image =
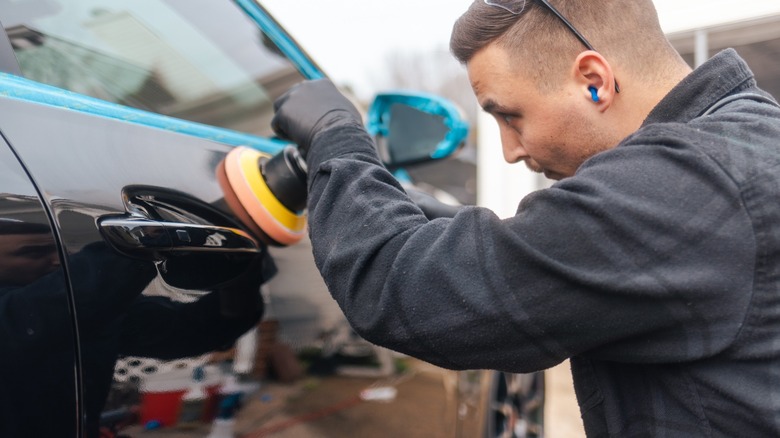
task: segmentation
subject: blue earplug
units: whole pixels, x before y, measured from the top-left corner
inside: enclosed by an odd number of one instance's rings
[[[589,86],[588,89],[590,91],[592,99],[595,102],[599,102],[598,90],[597,88],[593,86]]]

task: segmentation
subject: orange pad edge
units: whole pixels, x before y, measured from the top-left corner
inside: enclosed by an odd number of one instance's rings
[[[260,158],[270,158],[270,156],[259,151],[244,147],[236,147],[225,157],[225,171],[229,184],[241,204],[252,219],[271,239],[283,245],[290,245],[298,242],[303,237],[306,227],[306,214],[297,214],[289,210],[279,202],[268,187],[260,171],[259,162]]]
[[[268,236],[254,221],[242,205],[229,183],[225,169],[225,159],[219,163],[216,173],[217,180],[223,192],[224,199],[228,206],[245,226],[266,245],[280,246],[281,244],[275,241]]]

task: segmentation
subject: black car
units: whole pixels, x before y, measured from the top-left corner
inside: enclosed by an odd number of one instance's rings
[[[325,77],[324,73],[257,2],[246,0],[0,0],[0,151],[0,437],[98,436],[130,416],[128,406],[137,405],[138,391],[157,374],[181,372],[182,364],[229,347],[261,318],[264,308],[258,289],[279,271],[290,270],[290,263],[277,263],[271,252],[284,254],[284,243],[263,233],[231,199],[221,170],[230,152],[242,147],[270,159],[289,145],[271,136],[272,101],[299,81]],[[375,136],[389,167],[396,168],[449,156],[461,144],[468,128],[448,101],[421,93],[379,95],[367,115],[367,127]],[[505,383],[492,391],[500,397],[517,389]],[[167,426],[159,414],[151,427]]]

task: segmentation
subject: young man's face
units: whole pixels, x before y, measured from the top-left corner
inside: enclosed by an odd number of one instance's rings
[[[0,234],[0,286],[24,286],[53,271],[59,267],[60,263],[55,242],[50,234],[42,233],[34,233],[30,234]]]
[[[550,179],[561,179],[572,175],[587,158],[605,149],[602,145],[603,141],[589,117],[593,117],[593,109],[581,85],[565,80],[551,91],[542,93],[530,77],[514,67],[506,51],[492,43],[474,55],[467,65],[469,77],[477,99],[482,108],[495,117],[500,129],[504,158],[509,163],[524,161],[531,170],[543,173]]]

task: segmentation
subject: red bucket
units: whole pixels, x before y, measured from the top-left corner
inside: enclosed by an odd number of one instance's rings
[[[140,412],[141,424],[145,425],[151,421],[158,421],[162,427],[169,427],[176,424],[180,413],[181,403],[181,398],[187,391],[186,387],[185,389],[172,391],[151,391],[143,392]]]
[[[191,370],[183,369],[153,375],[145,378],[142,383],[141,390],[140,424],[145,425],[151,421],[158,421],[161,427],[170,427],[177,424],[182,404],[182,398],[192,386]],[[220,375],[212,370],[207,370],[206,377],[203,382],[208,398],[205,402],[204,414],[202,420],[207,422],[211,420],[216,413],[220,383]]]

